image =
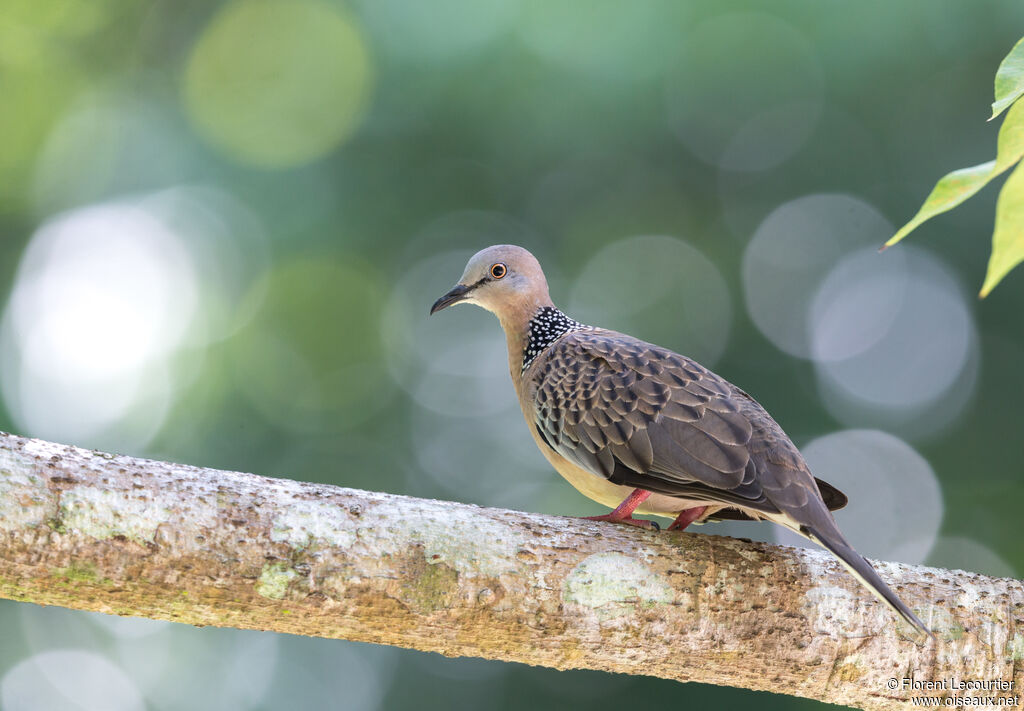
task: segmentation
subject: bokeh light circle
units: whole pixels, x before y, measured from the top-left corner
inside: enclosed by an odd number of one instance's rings
[[[858,198],[842,194],[814,194],[795,199],[778,207],[765,218],[755,232],[743,255],[742,273],[746,306],[755,325],[776,347],[791,355],[806,358],[812,354],[808,321],[813,295],[831,268],[844,254],[864,245],[881,243],[891,231],[891,225],[871,206]],[[878,268],[885,268],[902,262],[902,256],[896,251],[888,262],[878,259]]]
[[[13,328],[24,337],[26,367],[37,372],[59,372],[69,379],[110,377],[154,356],[180,339],[197,304],[193,269],[178,237],[145,211],[126,205],[108,205],[84,209],[48,224],[40,230],[22,261],[19,285],[12,298]],[[111,322],[119,327],[107,329],[102,338],[92,338],[95,329],[102,329]]]
[[[938,425],[947,423],[966,403],[967,397],[957,397],[958,408],[946,401],[939,412],[932,406],[972,373],[970,366],[978,349],[976,325],[964,293],[952,271],[936,257],[919,248],[904,245],[899,252],[903,264],[888,263],[889,252],[879,256],[872,248],[848,255],[829,273],[814,296],[809,327],[816,373],[822,390],[826,393],[825,404],[841,419],[847,422],[845,409],[831,407],[837,401],[847,401],[860,408],[875,410],[903,420],[912,420],[919,431],[929,420]]]
[[[864,556],[916,564],[924,561],[935,544],[944,513],[943,497],[940,485],[929,463],[909,445],[899,438],[877,430],[843,430],[816,439],[801,449],[813,475],[843,491],[849,498],[848,506],[834,513],[836,521],[850,543]],[[807,540],[778,526],[774,536],[779,543],[809,547]]]
[[[125,202],[91,206],[62,215],[41,226],[23,256],[0,330],[0,380],[5,404],[24,433],[51,439],[132,449],[150,440],[162,422],[170,402],[169,361],[185,340],[198,306],[199,288],[195,267],[180,235],[135,203]]]
[[[171,407],[200,375],[209,345],[230,335],[250,318],[258,303],[258,277],[263,275],[268,257],[262,225],[252,212],[226,192],[206,188],[183,186],[75,209],[43,222],[24,251],[0,328],[0,393],[13,419],[25,434],[118,451],[136,451],[158,434]],[[199,421],[199,408],[194,401],[191,422]],[[238,307],[245,293],[247,308]]]
[[[812,359],[819,363],[843,361],[863,353],[875,345],[889,333],[901,305],[906,297],[906,252],[896,253],[892,259],[880,256],[873,246],[848,254],[829,271],[813,296],[807,316],[807,329]]]
[[[718,268],[698,250],[682,240],[665,236],[639,236],[618,241],[601,249],[587,262],[572,289],[569,304],[569,315],[585,323],[618,330],[662,346],[678,350],[706,365],[710,365],[722,357],[732,325],[732,306],[727,286]]]
[[[192,50],[184,79],[184,97],[188,113],[198,130],[212,143],[241,163],[270,168],[290,167],[320,158],[352,134],[366,108],[371,85],[371,61],[358,27],[334,5],[314,0],[233,0],[213,18]]]
[[[168,622],[70,610],[54,607],[20,606],[17,629],[26,647],[26,651],[37,653],[70,648],[85,650],[101,651],[125,673],[142,695],[146,696],[151,688],[167,671],[172,654],[171,642],[175,632],[183,629]]]
[[[33,655],[10,669],[0,681],[0,703],[5,711],[36,711],[40,709],[63,709],[69,711],[92,711],[96,709],[111,711],[145,711],[146,705],[142,696],[132,680],[123,670],[104,656],[91,652],[75,650],[54,650]]]

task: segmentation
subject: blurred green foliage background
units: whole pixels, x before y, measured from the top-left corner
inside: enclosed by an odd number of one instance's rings
[[[455,0],[228,0],[0,0],[0,429],[89,447],[274,476],[568,515],[599,513],[550,471],[532,443],[513,399],[499,327],[488,314],[462,307],[427,320],[427,307],[456,280],[468,255],[494,242],[521,243],[542,259],[557,303],[581,320],[623,330],[695,357],[758,397],[804,450],[817,475],[849,491],[853,502],[838,520],[864,554],[1018,577],[1024,569],[1020,532],[1024,274],[1014,273],[983,303],[973,297],[987,262],[995,189],[923,227],[913,242],[877,255],[874,250],[913,214],[938,175],[993,155],[997,125],[987,123],[995,67],[1024,31],[1024,5],[1008,1],[886,3]],[[120,619],[6,602],[0,605],[0,705],[4,709],[532,708],[758,704],[762,708],[813,708],[821,704],[766,694],[584,672],[568,673],[354,644]],[[764,525],[721,524],[701,531],[787,540]]]

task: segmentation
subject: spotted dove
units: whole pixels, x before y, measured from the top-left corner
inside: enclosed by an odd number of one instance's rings
[[[687,357],[621,333],[578,323],[553,306],[542,269],[532,254],[517,246],[499,245],[482,250],[470,259],[458,284],[433,304],[431,314],[459,302],[474,303],[496,314],[506,334],[510,372],[528,427],[542,453],[558,472],[584,495],[615,510],[596,519],[656,528],[653,522],[631,517],[634,512],[674,519],[669,529],[682,529],[694,522],[724,519],[768,520],[792,530],[828,549],[861,583],[915,628],[931,635],[919,618],[893,593],[869,563],[852,548],[838,528],[830,511],[846,504],[846,497],[832,486],[814,478],[799,451],[772,417],[750,395]]]

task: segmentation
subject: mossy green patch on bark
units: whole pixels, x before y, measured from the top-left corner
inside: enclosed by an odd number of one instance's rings
[[[262,597],[279,600],[284,598],[287,592],[288,586],[292,580],[298,577],[298,573],[286,564],[282,563],[268,563],[263,566],[261,575],[256,584],[256,592]]]
[[[51,573],[51,577],[61,580],[67,583],[80,583],[97,584],[108,586],[113,582],[108,578],[106,578],[99,574],[96,568],[92,563],[86,562],[73,562],[69,567],[56,569]]]
[[[459,572],[446,563],[429,561],[422,555],[422,550],[417,547],[410,557],[410,575],[400,586],[399,600],[415,612],[426,614],[451,607],[458,587]]]

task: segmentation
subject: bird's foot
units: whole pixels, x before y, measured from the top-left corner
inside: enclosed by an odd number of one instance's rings
[[[675,520],[669,525],[668,530],[671,531],[677,530],[682,531],[701,516],[705,511],[707,507],[696,507],[698,508],[687,509],[680,512]]]
[[[660,525],[653,521],[642,519],[636,519],[631,516],[618,516],[613,512],[608,514],[596,516],[580,517],[584,520],[599,521],[603,521],[626,524],[649,530],[660,531]]]

